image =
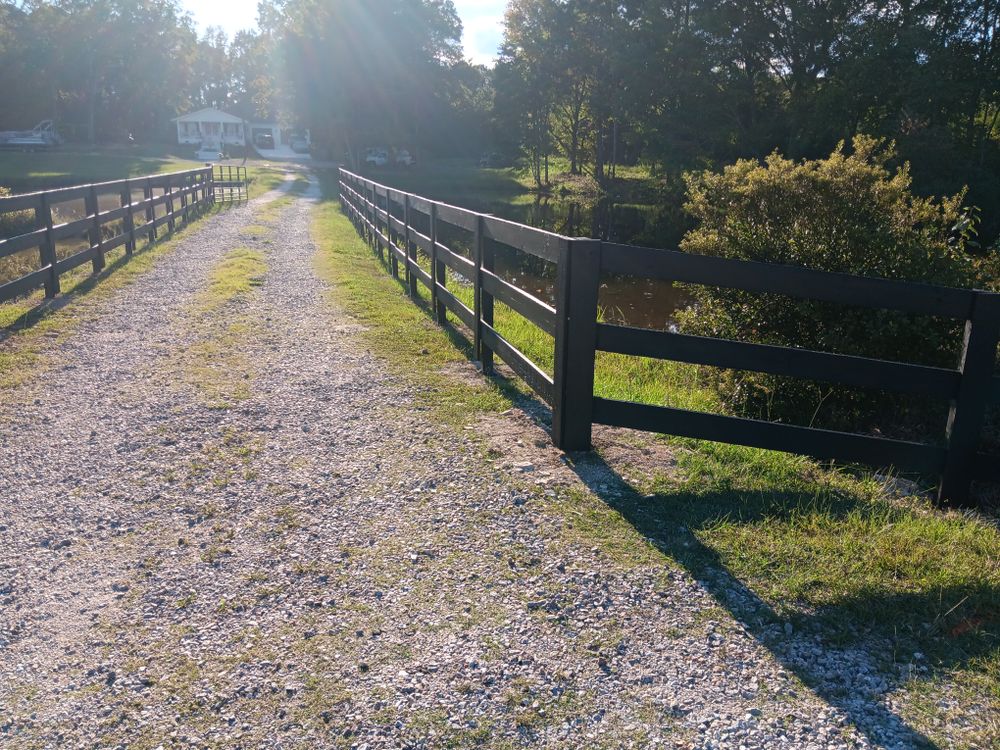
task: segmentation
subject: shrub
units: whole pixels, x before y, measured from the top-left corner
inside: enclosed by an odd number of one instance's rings
[[[842,142],[828,158],[797,163],[774,153],[762,163],[742,160],[718,173],[686,174],[687,196],[685,208],[699,224],[684,236],[680,246],[686,252],[794,265],[839,272],[957,286],[974,286],[982,280],[973,260],[963,249],[965,234],[954,230],[964,219],[963,193],[941,199],[916,197],[912,192],[908,164],[893,171],[887,166],[895,156],[892,144],[858,135],[849,151]],[[690,286],[694,304],[679,316],[683,332],[747,341],[951,367],[956,366],[962,331],[956,322],[906,314],[702,286]],[[844,429],[878,429],[910,433],[914,414],[927,415],[919,405],[885,394],[745,372],[726,372],[715,375],[715,386],[734,411],[751,416]]]

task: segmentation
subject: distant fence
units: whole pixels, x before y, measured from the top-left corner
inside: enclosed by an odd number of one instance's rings
[[[762,448],[940,476],[939,500],[949,504],[968,505],[972,480],[1000,481],[1000,459],[981,452],[980,443],[987,407],[1000,401],[1000,379],[993,375],[1000,329],[1000,294],[819,271],[792,266],[736,260],[562,236],[399,191],[341,169],[340,192],[342,208],[381,255],[388,250],[391,272],[397,277],[402,263],[411,296],[421,282],[429,291],[437,322],[444,323],[450,310],[472,331],[475,356],[490,373],[495,353],[553,408],[553,439],[564,450],[589,449],[594,423]],[[966,322],[960,367],[949,369],[770,345],[755,344],[598,322],[598,293],[603,274],[667,280],[913,313]],[[941,444],[913,442],[601,398],[594,395],[595,358],[598,351],[809,379],[852,386],[924,395],[951,402]],[[556,264],[555,307],[494,274],[494,242]],[[554,337],[554,377],[550,377],[494,328],[494,300],[499,300]],[[448,268],[473,283],[474,306],[471,310],[447,289]],[[447,227],[472,233],[471,259],[442,243],[440,233]],[[418,264],[418,248],[430,258],[430,273]],[[414,229],[417,219],[429,232]]]
[[[171,232],[178,221],[188,221],[193,212],[214,201],[213,171],[211,167],[51,190],[0,198],[0,216],[14,212],[30,212],[33,228],[29,231],[0,240],[0,260],[34,249],[38,252],[37,268],[0,285],[0,303],[44,287],[47,298],[60,293],[60,276],[89,261],[95,274],[104,268],[106,253],[124,245],[126,254],[131,255],[135,250],[137,236],[146,236],[150,242],[156,239],[158,229],[166,224]],[[55,224],[55,207],[70,206],[71,220]],[[61,244],[82,239],[84,247],[68,253],[56,253]]]
[[[229,165],[215,165],[212,174],[214,196],[217,201],[228,202],[241,202],[248,199],[249,178],[246,167]]]

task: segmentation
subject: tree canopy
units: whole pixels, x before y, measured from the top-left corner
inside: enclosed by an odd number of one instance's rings
[[[895,140],[901,159],[911,160],[916,187],[925,192],[954,192],[968,183],[972,202],[984,205],[991,235],[1000,231],[1000,1],[986,0],[510,0],[504,42],[496,71],[496,129],[533,160],[551,153],[566,157],[573,172],[587,170],[603,183],[614,161],[641,161],[666,170],[726,164],[740,158],[761,159],[776,149],[793,158],[817,158],[860,132]]]
[[[56,118],[64,132],[81,140],[167,137],[169,117],[203,106],[215,106],[248,118],[267,118],[309,128],[333,158],[373,145],[398,145],[444,153],[496,149],[525,157],[541,185],[551,156],[565,157],[569,172],[607,182],[618,164],[642,162],[666,174],[764,157],[776,149],[790,158],[818,158],[860,132],[895,141],[901,161],[911,161],[915,189],[925,193],[953,193],[968,185],[970,202],[983,207],[984,237],[1000,236],[1000,0],[509,0],[503,40],[495,70],[463,60],[461,23],[451,0],[262,0],[256,29],[229,38],[218,28],[199,33],[176,0],[0,0],[0,93],[8,104],[0,112],[0,128],[25,128],[46,117]]]

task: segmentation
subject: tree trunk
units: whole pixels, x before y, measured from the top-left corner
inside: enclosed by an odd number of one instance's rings
[[[97,96],[98,84],[97,75],[94,69],[94,62],[92,57],[89,63],[88,111],[87,130],[88,141],[92,146],[96,141],[96,118]]]
[[[595,178],[600,185],[603,185],[605,181],[604,171],[606,158],[605,157],[606,146],[605,142],[606,134],[606,124],[602,117],[597,127],[596,134],[595,163],[594,172]]]

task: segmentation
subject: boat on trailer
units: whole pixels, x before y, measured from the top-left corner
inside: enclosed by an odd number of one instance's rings
[[[52,149],[62,144],[62,139],[59,135],[52,120],[43,120],[31,130],[21,131],[0,131],[0,148],[27,151]]]

